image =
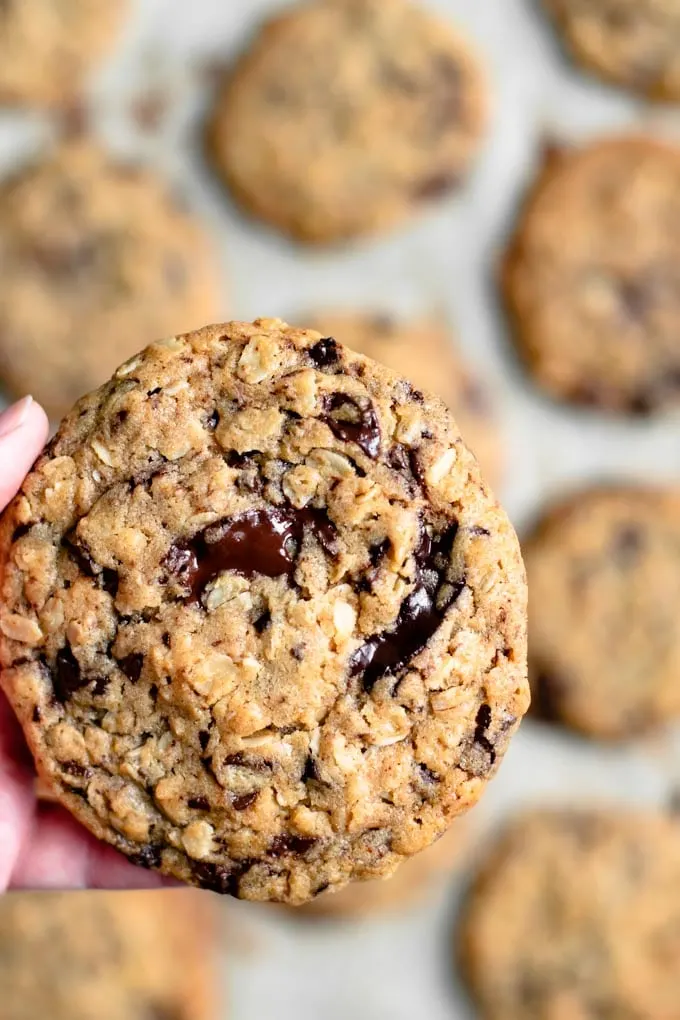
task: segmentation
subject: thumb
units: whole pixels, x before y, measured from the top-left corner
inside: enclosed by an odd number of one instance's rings
[[[35,460],[42,449],[47,438],[49,427],[45,411],[28,395],[0,414],[0,508],[5,507],[16,493]]]

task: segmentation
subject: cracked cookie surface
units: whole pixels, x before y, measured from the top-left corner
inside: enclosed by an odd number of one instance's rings
[[[404,859],[426,847],[479,797],[527,706],[525,576],[516,538],[442,402],[320,333],[293,329],[276,319],[216,326],[153,345],[119,369],[111,382],[77,404],[2,519],[1,682],[23,724],[42,776],[79,820],[135,860],[195,884],[245,898],[300,902],[351,879],[387,875]]]
[[[268,22],[225,82],[210,122],[208,143],[217,170],[248,209],[267,221],[304,241],[333,242],[382,230],[413,214],[423,205],[455,188],[467,174],[486,124],[486,85],[476,54],[449,24],[408,0],[325,0],[301,5]]]
[[[608,81],[657,100],[680,101],[680,7],[676,0],[543,0],[543,4],[555,20],[569,51],[576,61]]]
[[[219,309],[217,271],[208,237],[153,173],[110,157],[94,143],[80,141],[62,146],[54,154],[34,163],[0,185],[0,262],[4,279],[0,299],[0,380],[18,395],[31,391],[53,417],[61,417],[83,393],[103,383],[121,362],[144,344],[178,329],[189,329],[216,316]]]
[[[0,4],[0,102],[35,104],[41,106],[62,106],[77,100],[88,73],[108,49],[118,30],[128,7],[126,0],[14,0],[3,0]]]
[[[551,150],[520,219],[504,263],[503,281],[507,302],[514,321],[515,339],[536,382],[555,397],[619,412],[645,414],[680,402],[680,236],[675,226],[680,218],[680,148],[641,136],[621,136],[598,141],[577,149]]]
[[[120,892],[14,893],[0,900],[0,985],[3,995],[2,1020],[35,1020],[40,1017],[62,1020],[216,1020],[216,925],[205,903],[197,902],[198,894],[185,892],[141,893]]]
[[[443,323],[430,319],[400,321],[386,314],[330,311],[305,317],[305,326],[342,338],[342,342],[353,350],[385,365],[427,392],[436,393],[444,399],[452,412],[464,440],[478,459],[485,478],[494,485],[501,474],[501,432],[492,403],[492,398],[481,378],[472,373],[454,347],[448,330]]]
[[[530,589],[530,670],[536,711],[545,717],[562,722],[586,734],[605,739],[621,739],[669,723],[680,716],[680,693],[677,680],[680,670],[680,635],[677,624],[680,607],[680,491],[626,487],[582,490],[549,510],[524,545]]]
[[[475,998],[486,1020],[641,1020],[666,1020],[676,1016],[680,999],[680,826],[678,820],[653,811],[627,812],[621,809],[535,811],[514,821],[500,839],[475,884],[461,923],[460,940],[464,966]]]

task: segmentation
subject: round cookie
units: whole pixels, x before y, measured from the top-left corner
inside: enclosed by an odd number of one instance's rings
[[[568,50],[576,61],[606,80],[657,100],[680,101],[680,7],[676,0],[543,0],[544,5],[555,20]]]
[[[216,925],[204,903],[198,903],[194,893],[180,892],[150,893],[73,892],[5,895],[0,901],[0,985],[3,995],[2,1020],[151,1020],[216,1020]]]
[[[680,490],[621,488],[583,490],[548,512],[524,546],[530,591],[530,671],[536,711],[594,737],[618,740],[672,721],[680,715],[680,632],[677,625],[680,607]]]
[[[311,328],[328,333],[359,353],[382,363],[427,392],[438,393],[447,403],[455,418],[464,440],[476,455],[486,478],[495,484],[501,473],[500,466],[502,458],[500,429],[493,413],[490,396],[481,379],[473,375],[454,348],[447,327],[433,319],[424,319],[408,322],[401,322],[385,314],[330,312],[316,315],[306,322]]]
[[[666,1020],[676,1016],[680,997],[680,828],[677,820],[651,811],[630,813],[623,809],[536,811],[513,822],[494,850],[478,878],[463,916],[460,937],[464,969],[484,1020],[615,1020]]]
[[[0,680],[26,732],[40,772],[77,819],[136,861],[197,885],[245,898],[299,903],[348,880],[389,875],[402,860],[431,844],[480,795],[527,706],[525,576],[515,534],[488,491],[443,402],[416,392],[407,382],[317,333],[294,329],[275,319],[230,323],[154,344],[122,366],[111,382],[75,405],[0,523]]]
[[[89,72],[105,54],[116,35],[128,6],[126,0],[6,0],[0,3],[0,103],[23,103],[49,107],[69,105],[78,99]]]
[[[60,417],[84,393],[107,380],[118,364],[137,350],[140,343],[149,342],[179,328],[189,329],[216,316],[219,308],[217,272],[212,250],[205,234],[152,173],[114,161],[92,143],[78,142],[61,147],[53,156],[26,169],[0,187],[0,258],[4,280],[0,293],[0,381],[18,395],[31,391],[53,417]]]
[[[576,150],[550,151],[521,218],[504,263],[503,284],[519,347],[536,382],[554,397],[620,412],[647,413],[680,401],[680,235],[674,225],[680,217],[680,148],[647,138],[631,136],[601,140]]]
[[[460,185],[480,144],[487,118],[484,77],[476,56],[465,41],[445,22],[409,0],[322,0],[300,5],[269,21],[224,83],[209,126],[208,144],[217,170],[245,206],[261,218],[306,242],[333,242],[383,230],[415,213],[422,205]]]
[[[406,861],[389,879],[354,883],[345,887],[338,892],[321,895],[302,907],[294,908],[296,915],[308,919],[359,919],[405,909],[417,904],[442,887],[453,870],[459,865],[462,850],[466,848],[466,825],[459,818],[439,840],[425,850]]]

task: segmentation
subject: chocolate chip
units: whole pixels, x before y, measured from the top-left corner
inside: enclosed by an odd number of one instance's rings
[[[100,677],[95,680],[94,684],[93,693],[96,696],[100,696],[104,694],[108,688],[110,681],[110,677]]]
[[[391,547],[391,540],[386,537],[383,541],[369,548],[369,556],[371,564],[375,567],[380,563]]]
[[[113,569],[105,567],[102,571],[102,586],[104,590],[114,598],[118,595],[119,581],[118,573]]]
[[[290,654],[295,660],[300,662],[304,660],[305,656],[305,649],[303,645],[296,645],[291,648]]]
[[[214,410],[207,418],[205,422],[205,427],[210,431],[215,431],[218,425],[220,420],[220,416],[218,411]]]
[[[406,666],[414,656],[424,649],[443,621],[446,611],[457,599],[465,586],[464,580],[448,581],[447,577],[453,545],[459,526],[455,524],[433,539],[424,529],[415,555],[417,575],[415,587],[402,604],[394,628],[375,635],[356,651],[349,661],[349,676],[362,676],[363,689],[370,690],[381,677],[387,674],[394,675]]]
[[[27,534],[28,534],[31,529],[31,524],[21,524],[15,528],[12,534],[12,542],[16,542]]]
[[[210,804],[208,799],[204,796],[196,796],[188,799],[188,807],[192,809],[207,811],[210,809]]]
[[[308,852],[318,841],[317,838],[289,834],[275,837],[270,844],[268,855],[277,858],[290,854],[301,856]]]
[[[372,403],[368,400],[363,407],[355,400],[342,393],[334,393],[326,399],[326,414],[323,419],[337,438],[345,442],[352,442],[359,446],[365,454],[375,460],[380,450],[381,434],[378,418]]]
[[[237,767],[242,767],[257,773],[272,772],[273,766],[271,762],[259,756],[241,751],[226,756],[225,764]]]
[[[149,694],[151,701],[155,704],[157,700],[158,694],[158,686],[155,684],[151,684],[149,688]]]
[[[160,867],[162,860],[162,852],[160,847],[149,844],[145,846],[135,854],[130,855],[130,859],[133,863],[146,869],[151,869]]]
[[[131,653],[118,662],[119,666],[128,679],[135,683],[139,680],[144,663],[144,656],[140,653]]]
[[[60,703],[64,704],[75,692],[84,687],[90,682],[82,673],[80,666],[74,655],[70,646],[66,646],[57,652],[55,668],[53,674],[53,687],[55,696]]]
[[[386,460],[389,466],[394,470],[400,472],[407,472],[410,468],[408,451],[406,447],[396,442],[390,449],[387,454]]]
[[[198,735],[201,748],[204,752],[206,750],[209,743],[210,737],[209,731],[205,730],[201,730]]]
[[[91,770],[75,761],[72,760],[61,764],[61,769],[69,775],[80,778],[88,778],[91,774]]]
[[[491,708],[488,704],[484,703],[479,708],[476,718],[473,742],[484,750],[489,755],[491,765],[495,764],[496,758],[496,752],[493,744],[487,735],[487,732],[492,720],[492,713]]]
[[[42,716],[40,708],[36,705],[33,710],[32,717],[32,721],[37,724],[41,721]]]
[[[483,527],[475,525],[468,528],[467,530],[469,534],[475,536],[479,537],[486,536],[486,537],[490,536],[490,531]]]
[[[416,763],[418,768],[419,778],[426,783],[432,785],[439,783],[440,779],[438,775],[422,763]]]
[[[285,576],[292,577],[305,528],[313,532],[326,552],[337,553],[337,531],[324,510],[308,509],[290,509],[251,510],[237,517],[231,518],[205,529],[187,544],[171,546],[163,564],[187,591],[192,602],[197,603],[208,584],[224,571],[230,570],[250,578],[258,574],[270,577]]]
[[[339,346],[333,337],[327,337],[320,340],[308,350],[309,357],[318,368],[326,368],[336,364],[339,358]]]
[[[238,879],[240,875],[239,870],[232,870],[226,867],[208,862],[192,862],[192,870],[193,874],[204,888],[223,895],[238,895]]]
[[[258,796],[258,791],[254,791],[249,793],[234,797],[232,800],[232,807],[237,811],[242,811],[246,809],[254,803]]]

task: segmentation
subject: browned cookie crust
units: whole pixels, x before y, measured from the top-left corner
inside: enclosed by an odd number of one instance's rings
[[[67,807],[91,829],[135,860],[195,884],[246,898],[302,902],[329,886],[390,873],[400,861],[427,846],[479,797],[527,706],[524,572],[513,528],[487,489],[444,404],[414,391],[409,383],[319,334],[290,328],[276,319],[211,327],[155,345],[122,366],[111,382],[77,405],[3,517],[0,615],[2,684],[18,713],[41,772]]]
[[[204,233],[152,173],[114,161],[92,143],[79,142],[63,147],[50,158],[28,168],[0,187],[0,264],[3,272],[0,293],[0,381],[17,394],[32,392],[54,418],[63,415],[81,395],[106,381],[119,363],[144,344],[179,328],[188,329],[217,316],[219,309],[217,273],[213,253]]]
[[[0,103],[24,103],[50,107],[70,104],[78,98],[88,73],[109,48],[116,35],[128,6],[127,0],[3,0],[0,4]]]
[[[576,61],[606,80],[657,100],[680,101],[680,6],[676,0],[543,0],[546,9],[553,15],[569,51]]]
[[[296,916],[306,919],[339,919],[358,920],[410,908],[442,889],[447,879],[460,863],[468,842],[465,821],[459,819],[431,846],[407,860],[391,877],[382,880],[352,883],[337,892],[327,892],[301,907],[293,908]]]
[[[298,6],[267,23],[252,46],[225,81],[209,127],[209,145],[216,167],[242,202],[257,215],[298,238],[309,242],[329,242],[380,231],[413,214],[425,203],[459,185],[477,151],[486,122],[485,82],[475,54],[448,24],[409,0],[320,0]]]
[[[495,484],[501,475],[502,442],[498,420],[494,412],[491,397],[482,379],[474,375],[454,348],[449,331],[443,323],[433,319],[400,321],[386,314],[328,311],[306,318],[306,325],[339,338],[342,342],[354,350],[385,365],[427,392],[437,393],[445,400],[453,414],[464,440],[476,455],[487,480]]]
[[[622,488],[582,490],[548,512],[524,547],[530,588],[530,667],[536,709],[589,735],[617,740],[669,722],[680,716],[680,514],[680,490]]]
[[[80,892],[76,893],[11,893],[0,899],[0,983],[3,1020],[211,1020],[217,1019],[214,919],[204,903],[197,903],[198,894],[184,892],[124,893]]]
[[[537,811],[512,823],[478,877],[463,918],[460,937],[465,971],[484,1020],[628,1020],[676,1020],[680,1006],[680,830],[679,821],[651,811],[628,813],[622,809]]]
[[[626,136],[597,141],[580,149],[550,152],[523,212],[504,262],[503,282],[518,345],[536,382],[555,397],[623,412],[646,413],[680,401],[680,231],[680,148],[644,137]]]

